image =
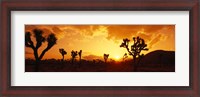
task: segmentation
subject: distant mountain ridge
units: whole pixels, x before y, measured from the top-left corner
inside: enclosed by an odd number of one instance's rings
[[[169,51],[159,50],[155,50],[157,51],[153,51],[145,55],[141,60],[139,64],[141,65],[148,64],[155,64],[170,65],[175,65],[175,51]]]

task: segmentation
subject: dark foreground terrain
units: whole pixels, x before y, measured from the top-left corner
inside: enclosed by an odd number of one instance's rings
[[[119,62],[112,60],[111,60],[106,63],[102,61],[97,59],[92,61],[82,60],[81,61],[77,60],[72,64],[71,60],[65,60],[63,61],[54,59],[42,60],[39,65],[39,72],[175,72],[175,52],[173,51],[168,51],[156,50],[158,51],[151,52],[145,55],[141,60],[137,67],[137,70],[134,69],[133,64],[133,60],[128,60],[120,62]],[[34,60],[30,59],[26,59],[25,62],[25,71],[28,72],[34,72],[35,62]]]

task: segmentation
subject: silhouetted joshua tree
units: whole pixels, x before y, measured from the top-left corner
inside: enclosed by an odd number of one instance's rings
[[[109,54],[104,54],[104,58],[105,62],[106,63],[109,56]]]
[[[25,35],[25,46],[33,49],[35,60],[36,60],[35,71],[38,71],[39,67],[39,64],[41,60],[47,51],[53,47],[56,43],[57,42],[57,38],[56,38],[55,34],[52,33],[47,36],[49,37],[45,38],[43,35],[43,31],[39,29],[34,29],[33,32],[36,42],[34,46],[34,43],[31,38],[31,34],[32,35],[30,32],[26,32]],[[44,49],[40,55],[38,55],[38,51],[39,47],[41,47],[43,42],[44,42],[47,41],[48,43],[47,47]]]
[[[64,55],[68,54],[67,53],[62,47],[61,49],[59,49],[60,54],[61,52],[62,57],[62,61],[64,61]]]
[[[129,44],[130,40],[126,38],[124,39],[123,40],[122,45],[121,43],[120,47],[126,48],[130,56],[131,55],[133,57],[134,65],[133,64],[134,71],[137,71],[138,62],[137,64],[136,59],[138,57],[142,57],[143,55],[144,54],[140,55],[140,54],[142,50],[148,50],[147,45],[144,40],[145,39],[143,39],[139,37],[133,37],[133,42],[134,40],[133,46],[132,44],[130,50],[129,48]]]
[[[81,49],[78,53],[79,57],[79,61],[81,62],[82,51]]]
[[[73,51],[72,49],[71,53],[72,59],[72,64],[73,64],[75,59],[78,54],[78,52],[77,51]]]
[[[123,56],[123,62],[127,57],[128,59],[128,56],[126,52]]]

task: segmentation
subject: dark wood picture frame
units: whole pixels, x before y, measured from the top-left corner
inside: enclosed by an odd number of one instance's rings
[[[24,97],[28,96],[35,97],[56,97],[61,96],[65,97],[67,96],[71,97],[76,96],[89,96],[93,97],[96,96],[101,97],[103,96],[108,97],[112,96],[119,97],[123,96],[130,97],[200,97],[200,75],[199,54],[200,56],[199,47],[199,40],[200,42],[199,35],[200,31],[199,18],[200,14],[199,9],[200,9],[199,5],[200,0],[33,0],[35,1],[27,0],[5,0],[1,2],[1,14],[0,43],[1,41],[0,50],[0,79],[1,77],[0,88],[1,89],[0,96],[3,97]],[[189,86],[145,86],[147,87],[141,86],[62,86],[33,86],[35,87],[29,86],[11,86],[11,47],[12,49],[11,42],[11,11],[189,11],[190,23],[189,41],[190,51],[189,50],[190,56],[190,81]]]

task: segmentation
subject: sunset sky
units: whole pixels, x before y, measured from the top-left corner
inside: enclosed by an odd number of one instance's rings
[[[65,59],[70,59],[71,57],[71,51],[73,50],[78,51],[82,50],[83,52],[82,53],[83,59],[91,60],[94,59],[103,59],[103,54],[110,54],[109,58],[111,58],[115,60],[119,60],[123,57],[124,53],[128,53],[127,52],[125,48],[121,48],[119,47],[122,42],[123,38],[127,38],[131,40],[130,45],[133,42],[132,37],[137,36],[139,36],[144,39],[147,44],[149,51],[143,51],[142,53],[146,54],[149,52],[156,50],[160,50],[175,51],[175,25],[25,25],[25,32],[32,32],[33,29],[40,29],[44,31],[44,36],[46,36],[51,33],[54,33],[58,39],[57,44],[52,47],[44,56],[43,59],[50,59],[54,58],[57,59],[61,59],[62,57],[60,53],[59,52],[59,48],[64,48],[66,52],[67,50],[67,55],[65,55]],[[34,58],[33,51],[31,48],[25,47],[25,57],[28,58]],[[42,50],[46,48],[47,44],[45,41],[39,49],[39,56],[42,51]],[[35,43],[34,37],[33,36],[32,39]]]

